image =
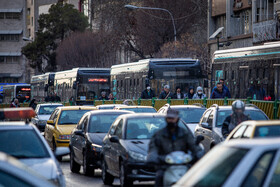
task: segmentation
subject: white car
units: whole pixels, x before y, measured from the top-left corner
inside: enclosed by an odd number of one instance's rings
[[[249,187],[256,186],[273,187],[280,186],[280,138],[268,138],[266,139],[234,140],[222,143],[216,146],[191,168],[174,186],[200,186],[198,187],[219,186],[229,187],[236,186],[242,186]]]
[[[32,124],[28,124],[19,120],[14,122],[0,122],[0,151],[12,156],[18,159],[23,163],[31,168],[39,174],[47,179],[60,186],[65,187],[65,179],[59,164],[56,158],[45,140],[36,127]],[[68,148],[57,148],[56,152],[56,156],[62,156],[70,153]]]
[[[0,186],[33,186],[50,187],[54,187],[54,184],[51,183],[42,177],[37,174],[32,170],[22,163],[20,162],[16,159],[4,153],[0,152]]]
[[[54,110],[58,107],[63,106],[62,104],[58,103],[46,103],[44,104],[38,104],[35,110],[36,114],[36,116],[31,120],[33,124],[37,126],[38,129],[42,132],[44,132],[47,121]]]

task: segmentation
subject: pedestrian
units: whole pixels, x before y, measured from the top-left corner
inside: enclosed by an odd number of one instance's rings
[[[16,98],[13,98],[13,100],[11,102],[10,108],[11,106],[12,108],[15,107],[20,107],[19,102],[20,101]]]
[[[54,100],[52,93],[48,94],[45,98],[45,102],[53,102],[53,98]]]
[[[262,88],[261,83],[259,80],[254,80],[252,85],[249,90],[247,94],[247,97],[250,97],[254,100],[264,100],[266,96],[266,94],[264,88]]]
[[[235,100],[232,105],[232,109],[233,113],[227,117],[226,118],[223,123],[222,126],[222,134],[224,138],[226,138],[234,128],[242,122],[245,121],[250,120],[250,117],[244,114],[245,108],[245,103],[239,100]]]
[[[170,97],[171,98],[173,98],[173,95],[170,91],[170,86],[169,85],[165,85],[164,88],[164,89],[161,93],[159,97],[159,99],[166,99]]]
[[[146,84],[146,89],[142,92],[141,97],[141,99],[153,99],[151,98],[155,97],[155,95],[149,84]]]
[[[178,87],[176,87],[176,93],[175,93],[173,98],[176,99],[183,99],[184,97],[183,92],[182,94],[181,89],[178,85]]]
[[[184,129],[178,126],[179,118],[179,112],[170,108],[167,112],[165,120],[167,125],[162,129],[156,132],[152,137],[149,144],[148,154],[147,158],[147,162],[158,165],[156,167],[156,173],[155,186],[163,186],[163,180],[164,168],[160,166],[165,165],[165,157],[172,152],[177,151],[182,151],[186,153],[189,151],[191,151],[195,161],[203,156],[203,152],[201,148],[195,144],[195,139],[191,133],[191,132]]]
[[[108,97],[108,100],[114,100],[114,98],[113,93],[110,93]]]
[[[53,102],[61,102],[61,100],[59,96],[58,97],[56,91],[53,96],[53,100],[52,98]]]
[[[213,99],[218,99],[227,97],[230,98],[229,92],[226,91],[226,89],[224,89],[222,83],[220,82],[218,82],[216,87],[212,93],[210,98]]]
[[[33,108],[35,111],[37,104],[37,100],[36,99],[32,99],[29,105],[29,107]]]
[[[222,85],[224,90],[227,92],[228,98],[231,98],[231,96],[230,92],[228,88],[225,84],[225,83],[224,79],[220,79],[219,81]],[[215,86],[212,91],[213,94],[214,90],[218,87],[216,86]]]
[[[101,93],[101,97],[100,95],[99,100],[108,100],[108,96],[107,98],[106,93],[107,92],[103,91]]]
[[[186,96],[188,99],[193,99],[194,93],[195,95],[194,91],[194,87],[192,86],[190,86],[188,92]]]
[[[206,98],[206,96],[203,92],[203,88],[199,86],[198,85],[196,94],[194,94],[193,99],[202,99]]]

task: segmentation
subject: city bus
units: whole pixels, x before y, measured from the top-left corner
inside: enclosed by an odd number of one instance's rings
[[[105,91],[107,95],[109,95],[110,89],[110,68],[75,68],[71,70],[61,71],[55,73],[54,84],[54,90],[61,99],[62,102],[67,102],[71,101],[78,105],[92,105],[94,100],[99,98],[101,95],[101,91]]]
[[[17,84],[13,85],[4,85],[3,88],[3,103],[10,103],[14,97],[18,99],[20,103],[27,102],[31,101],[30,100],[31,92],[31,88],[30,84]]]
[[[32,99],[36,99],[38,101],[44,101],[44,100],[49,94],[54,92],[54,81],[55,73],[50,72],[40,75],[32,76],[31,81],[31,97]]]
[[[141,97],[141,92],[145,89],[145,85],[150,84],[151,88],[155,93],[157,97],[163,89],[164,85],[169,85],[172,92],[174,93],[177,86],[183,91],[191,86],[195,87],[204,85],[204,77],[202,73],[199,60],[196,59],[182,58],[167,59],[163,58],[146,59],[136,62],[118,65],[111,66],[111,87],[113,95],[119,99],[136,99]]]

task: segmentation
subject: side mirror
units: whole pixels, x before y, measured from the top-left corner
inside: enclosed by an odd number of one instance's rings
[[[74,131],[74,133],[75,135],[84,136],[83,132],[81,130],[78,130]]]
[[[53,127],[54,125],[54,121],[52,120],[48,120],[47,123],[48,124],[52,125]]]
[[[204,128],[211,130],[212,129],[209,125],[208,123],[203,123],[200,125]]]
[[[70,153],[69,147],[57,147],[54,153],[56,158],[67,155]]]
[[[195,144],[198,145],[204,140],[204,136],[200,135],[199,134],[196,138]]]
[[[112,142],[115,143],[119,143],[119,138],[116,136],[112,136],[108,139]]]

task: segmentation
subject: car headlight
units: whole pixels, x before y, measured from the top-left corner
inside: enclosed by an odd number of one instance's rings
[[[135,152],[131,151],[128,151],[129,156],[133,159],[137,161],[146,161],[147,160],[147,156],[140,153]]]
[[[93,151],[100,152],[102,148],[102,146],[97,144],[91,144],[91,147]]]
[[[70,135],[59,135],[59,138],[57,139],[66,140],[70,140]]]

